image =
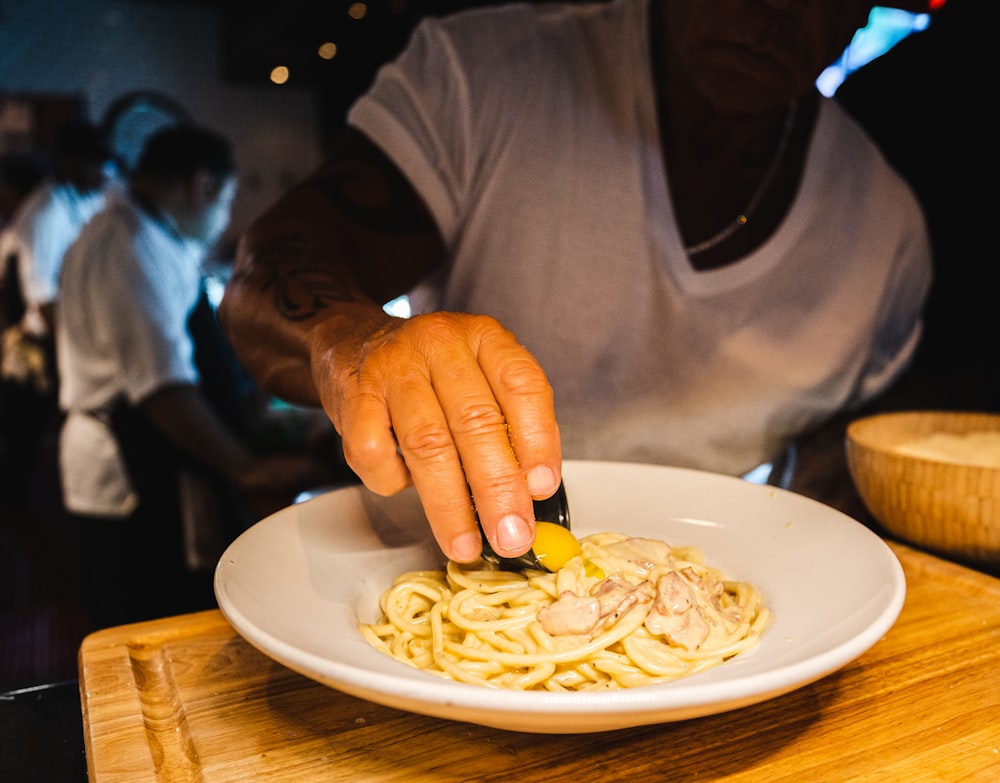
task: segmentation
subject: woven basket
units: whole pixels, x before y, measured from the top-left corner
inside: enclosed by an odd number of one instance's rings
[[[853,480],[862,499],[873,516],[890,532],[917,545],[951,556],[993,566],[1000,563],[1000,467],[987,467],[905,454],[897,451],[899,446],[938,433],[961,435],[976,432],[1000,432],[1000,415],[960,412],[916,411],[878,415],[853,421],[847,429],[847,460]]]

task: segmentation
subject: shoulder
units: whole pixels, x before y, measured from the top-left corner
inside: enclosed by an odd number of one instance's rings
[[[586,3],[554,3],[514,3],[470,9],[443,16],[430,16],[421,21],[416,28],[416,33],[443,36],[453,39],[457,42],[472,40],[481,41],[488,40],[499,43],[512,42],[533,37],[546,30],[563,25],[586,14],[592,4]]]
[[[34,225],[52,210],[55,202],[54,193],[55,183],[47,182],[37,188],[27,196],[18,209],[11,222],[8,230],[18,233],[30,232]]]
[[[817,150],[825,154],[834,156],[849,168],[875,167],[888,169],[888,165],[878,146],[868,133],[835,99],[823,98],[820,103],[820,110],[815,132],[814,145]]]
[[[91,218],[81,230],[77,246],[88,247],[104,242],[112,242],[117,245],[138,232],[141,223],[140,218],[135,209],[122,197],[115,197],[109,199],[106,205]]]
[[[88,279],[105,278],[110,282],[119,280],[123,273],[123,260],[131,255],[138,228],[138,219],[130,205],[119,199],[113,199],[86,223],[66,252],[62,273],[65,279],[85,270]]]
[[[835,99],[825,97],[820,99],[820,108],[817,121],[816,132],[818,139],[828,139],[831,146],[864,149],[875,149],[874,144],[860,124],[853,119]]]
[[[412,47],[421,48],[429,45],[439,54],[443,49],[469,66],[488,64],[499,65],[507,69],[520,67],[524,60],[547,63],[558,61],[560,53],[583,47],[600,46],[602,41],[619,39],[623,28],[641,24],[645,17],[645,4],[640,0],[614,0],[610,2],[554,3],[529,4],[519,3],[467,10],[443,17],[425,19],[415,30],[411,43]]]
[[[855,186],[859,193],[871,192],[885,198],[890,193],[899,206],[907,206],[918,210],[916,196],[905,180],[889,163],[876,143],[860,124],[835,100],[825,98],[821,104],[821,110],[814,137],[814,162],[825,170],[827,176]]]
[[[567,108],[571,94],[581,98],[604,89],[621,90],[621,80],[637,80],[636,59],[646,57],[646,0],[612,0],[608,2],[513,4],[469,10],[443,17],[425,19],[415,30],[402,54],[381,69],[372,88],[352,109],[351,121],[365,111],[354,113],[359,106],[376,104],[390,115],[404,114],[406,123],[431,124],[430,134],[440,127],[475,131],[478,139],[498,137],[500,127],[510,127],[527,117],[544,117]],[[400,119],[379,115],[378,122],[383,125]]]
[[[72,186],[66,183],[53,182],[41,189],[32,205],[36,220],[71,222],[83,203],[90,200],[89,196],[85,197],[80,195]]]

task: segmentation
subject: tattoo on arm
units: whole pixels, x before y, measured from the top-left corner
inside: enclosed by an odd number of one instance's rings
[[[406,244],[412,239],[414,248],[426,248],[438,235],[437,226],[422,200],[404,176],[380,149],[356,132],[349,132],[341,141],[329,167],[298,187],[319,193],[364,235],[377,242],[378,238]],[[261,272],[260,292],[273,296],[276,311],[286,320],[296,322],[308,320],[337,302],[357,301],[360,295],[357,282],[346,271],[344,276],[324,258],[317,256],[305,232],[285,234],[255,248],[251,269],[256,268]],[[428,271],[426,251],[415,251],[409,271],[415,281]]]
[[[302,235],[289,235],[256,250],[256,266],[268,272],[260,284],[261,291],[272,290],[277,312],[287,320],[297,322],[306,320],[323,311],[332,303],[354,301],[357,297],[353,289],[347,282],[338,280],[327,264],[310,259],[308,243]]]

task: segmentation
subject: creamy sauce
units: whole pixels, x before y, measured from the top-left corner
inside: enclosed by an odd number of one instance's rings
[[[609,576],[594,586],[588,594],[582,596],[570,591],[564,591],[557,600],[538,611],[538,619],[546,632],[553,636],[576,635],[593,635],[609,627],[635,606],[645,606],[644,625],[652,635],[665,637],[671,642],[691,651],[697,650],[706,640],[712,628],[698,605],[697,590],[701,590],[709,601],[732,622],[739,622],[738,612],[721,607],[722,582],[718,583],[716,593],[709,592],[704,582],[692,568],[688,567],[681,572],[671,570],[652,581],[647,578],[635,585],[618,575]],[[607,551],[628,561],[637,576],[645,576],[660,563],[670,563],[671,549],[666,543],[642,538],[631,538],[606,546]]]

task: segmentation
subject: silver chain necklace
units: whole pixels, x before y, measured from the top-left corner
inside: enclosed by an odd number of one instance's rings
[[[780,166],[789,143],[794,125],[798,101],[792,101],[789,107],[782,132],[772,161],[744,210],[728,225],[718,233],[694,245],[684,247],[689,256],[701,253],[721,243],[726,240],[742,227],[746,225],[769,188]]]

